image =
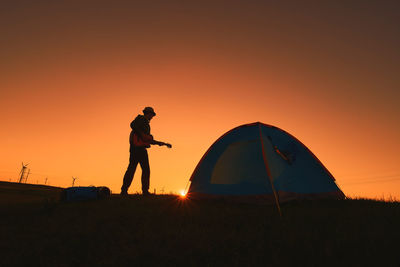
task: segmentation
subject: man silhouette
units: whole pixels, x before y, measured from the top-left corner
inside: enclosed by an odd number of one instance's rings
[[[123,184],[121,188],[121,195],[128,195],[128,189],[132,182],[136,169],[137,165],[140,164],[142,171],[141,181],[142,185],[142,195],[150,195],[149,191],[150,173],[150,169],[148,156],[147,149],[152,145],[165,145],[171,149],[171,144],[161,142],[154,140],[150,133],[150,122],[152,118],[156,115],[152,107],[145,107],[143,111],[143,115],[139,115],[131,122],[130,126],[132,130],[130,136],[130,153],[129,164],[123,179]]]

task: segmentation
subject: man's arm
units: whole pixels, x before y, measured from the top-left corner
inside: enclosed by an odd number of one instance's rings
[[[172,145],[171,144],[159,141],[153,139],[151,142],[152,145],[167,146],[168,148],[172,148]]]

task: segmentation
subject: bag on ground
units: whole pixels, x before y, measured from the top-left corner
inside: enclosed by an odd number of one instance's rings
[[[111,195],[111,190],[107,187],[98,187],[90,186],[88,187],[70,187],[63,190],[61,194],[61,200],[64,201],[68,202],[79,201],[90,200],[99,199],[103,199]]]

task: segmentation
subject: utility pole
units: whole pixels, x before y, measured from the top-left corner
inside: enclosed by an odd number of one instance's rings
[[[24,182],[23,181],[26,170],[29,163],[25,165],[24,164],[22,161],[22,168],[20,172],[19,184],[20,183]]]
[[[44,185],[45,184],[46,186],[48,178],[46,176],[45,181]]]
[[[72,187],[74,187],[75,179],[76,181],[77,177],[72,177]]]

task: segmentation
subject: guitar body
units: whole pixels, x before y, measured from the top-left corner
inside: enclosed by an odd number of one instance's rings
[[[143,135],[143,137],[141,137],[137,134],[136,134],[132,131],[130,135],[130,143],[134,145],[134,146],[141,147],[150,147],[151,144],[153,140],[153,137],[150,135]]]

